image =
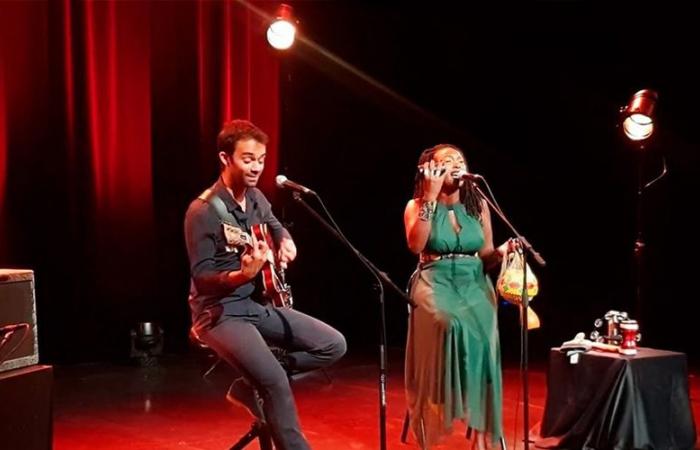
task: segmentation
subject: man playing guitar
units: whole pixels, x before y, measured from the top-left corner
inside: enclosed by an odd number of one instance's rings
[[[193,325],[193,334],[216,352],[244,376],[232,384],[227,397],[231,401],[245,406],[256,418],[267,423],[277,449],[310,449],[301,431],[295,404],[286,371],[305,371],[327,366],[335,362],[345,353],[346,343],[342,334],[323,322],[290,308],[280,308],[264,297],[255,284],[262,269],[273,270],[276,263],[287,265],[295,259],[297,251],[291,236],[274,215],[269,202],[256,186],[264,166],[267,136],[249,121],[234,120],[224,125],[218,136],[217,147],[221,171],[219,180],[190,204],[185,217],[185,237],[190,264],[191,286],[189,300]],[[287,350],[281,364],[268,347],[268,343]],[[264,284],[269,298],[280,292],[270,292],[269,282]],[[262,397],[262,405],[257,401],[254,386]],[[277,249],[271,257],[270,243]]]

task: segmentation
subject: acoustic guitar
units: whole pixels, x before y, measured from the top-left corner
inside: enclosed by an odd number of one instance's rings
[[[291,308],[293,304],[293,299],[291,289],[285,278],[285,273],[286,265],[279,261],[278,256],[278,249],[272,236],[269,231],[267,224],[256,224],[251,226],[251,233],[257,240],[266,242],[269,248],[268,252],[265,256],[266,261],[263,266],[260,272],[263,298],[268,299],[275,307]],[[224,222],[223,225],[226,238],[230,245],[231,250],[236,249],[242,249],[243,253],[253,250],[253,237],[239,228]]]

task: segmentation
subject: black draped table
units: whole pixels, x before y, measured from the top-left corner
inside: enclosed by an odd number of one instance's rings
[[[625,356],[614,353],[591,351],[581,354],[577,364],[570,363],[569,356],[554,347],[550,353],[547,381],[547,397],[544,414],[538,430],[530,436],[537,448],[595,449],[693,449],[696,435],[689,396],[686,354],[640,347],[636,356]]]

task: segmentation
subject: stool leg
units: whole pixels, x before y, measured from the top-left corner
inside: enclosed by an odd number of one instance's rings
[[[410,415],[408,410],[407,410],[405,415],[401,436],[401,442],[405,444],[406,442],[407,444],[407,436],[409,428],[410,419]]]
[[[248,432],[243,436],[229,449],[232,450],[240,450],[244,449],[247,445],[255,439],[260,436],[261,430],[264,426],[261,422],[255,421]]]
[[[504,436],[503,436],[499,438],[499,442],[501,447],[501,450],[507,450],[507,448],[506,441]],[[469,425],[467,428],[466,435],[466,439],[469,440],[471,439],[472,429]]]
[[[208,370],[204,373],[203,378],[207,378],[208,375],[221,363],[222,359],[220,358],[219,357]]]
[[[410,420],[410,414],[407,409],[405,416],[401,436],[401,442],[405,444],[407,441],[407,436],[409,428]],[[426,442],[426,438],[425,427],[423,417],[420,420],[420,436],[418,436],[420,441],[419,446],[420,444],[422,450],[427,450]]]
[[[271,437],[268,426],[264,425],[260,431],[259,438],[260,450],[274,450]]]
[[[326,368],[322,369],[321,369],[326,379],[327,383],[328,384],[332,384],[332,380],[331,378],[325,369]]]
[[[423,418],[421,418],[420,421],[420,432],[421,436],[420,437],[421,441],[420,445],[422,450],[427,450],[426,439],[425,427]]]

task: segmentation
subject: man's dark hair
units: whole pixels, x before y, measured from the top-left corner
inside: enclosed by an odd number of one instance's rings
[[[268,141],[268,136],[251,122],[246,120],[232,120],[224,124],[217,138],[217,152],[225,152],[228,156],[232,156],[238,141],[252,139],[262,144],[266,145]]]

